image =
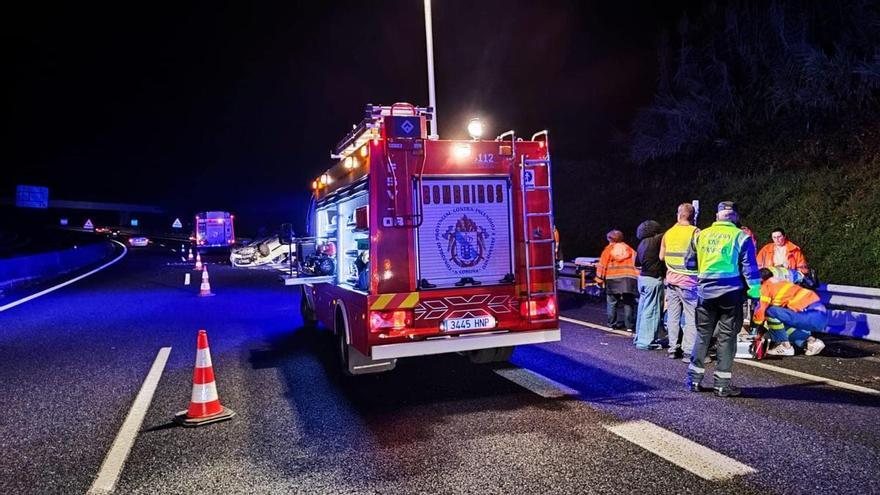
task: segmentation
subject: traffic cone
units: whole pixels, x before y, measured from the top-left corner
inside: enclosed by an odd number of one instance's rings
[[[188,252],[187,260],[189,261],[193,261],[193,255],[192,248],[190,248]]]
[[[234,416],[235,412],[221,405],[217,391],[206,331],[202,328],[197,335],[197,353],[193,378],[193,385],[190,403],[188,409],[177,413],[173,420],[183,426],[193,427],[229,419]]]
[[[197,271],[199,271],[203,270],[203,265],[199,253],[197,253],[196,258],[195,268],[193,268]]]
[[[199,294],[198,293],[199,297],[215,296],[211,291],[209,280],[209,276],[207,268],[205,267],[202,272],[202,276]]]

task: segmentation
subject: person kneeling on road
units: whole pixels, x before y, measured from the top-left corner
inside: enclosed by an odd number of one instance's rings
[[[812,332],[824,331],[828,321],[827,311],[815,292],[774,276],[774,272],[764,267],[760,272],[762,281],[759,305],[754,314],[755,325],[764,326],[769,330],[771,341],[780,343],[768,351],[767,355],[786,356],[794,355],[794,346],[803,347],[807,356],[819,354],[826,346],[821,340],[811,335]]]

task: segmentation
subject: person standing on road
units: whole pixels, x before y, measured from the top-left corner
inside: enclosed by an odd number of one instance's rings
[[[661,347],[657,341],[662,323],[662,312],[664,293],[663,280],[665,272],[665,265],[660,258],[661,243],[663,236],[663,231],[659,223],[653,220],[646,220],[638,226],[636,235],[640,242],[637,249],[636,264],[641,267],[638,282],[639,296],[634,344],[637,349],[644,350],[653,350]]]
[[[738,219],[738,207],[733,201],[723,201],[717,207],[716,220],[710,227],[700,232],[695,239],[698,267],[698,302],[696,310],[697,339],[688,368],[686,386],[692,392],[702,391],[701,381],[705,373],[704,362],[713,333],[718,325],[717,348],[717,362],[714,374],[714,394],[720,397],[739,396],[741,390],[731,384],[733,359],[736,348],[736,336],[742,325],[743,317],[744,291],[748,289],[748,297],[755,299],[759,298],[760,282],[754,244],[749,236],[734,224]]]
[[[805,257],[800,247],[796,245],[788,240],[784,230],[781,228],[775,228],[771,233],[772,242],[764,246],[760,251],[757,256],[758,263],[760,268],[769,268],[774,266],[778,266],[796,270],[806,275],[809,271]]]
[[[814,291],[798,286],[790,281],[777,277],[771,269],[763,268],[759,271],[762,282],[760,290],[760,301],[753,318],[755,325],[768,327],[770,334],[770,340],[779,344],[768,351],[766,355],[787,356],[794,356],[794,345],[804,349],[807,356],[816,355],[824,349],[825,344],[810,333],[824,331],[828,322],[827,309],[821,302],[819,297]]]
[[[612,230],[606,235],[609,245],[603,250],[596,268],[596,281],[599,286],[605,288],[607,304],[608,325],[615,329],[626,329],[632,332],[635,327],[635,297],[637,293],[637,284],[638,272],[634,263],[636,252],[623,241],[624,237],[620,230]],[[624,322],[620,321],[617,315],[618,305],[623,305],[624,315]]]
[[[669,340],[669,358],[679,359],[686,355],[689,361],[696,338],[695,310],[697,303],[697,275],[695,253],[689,249],[699,229],[693,225],[695,210],[690,203],[681,203],[677,210],[677,223],[662,236],[659,258],[665,262],[667,271],[665,281],[665,299],[667,310],[667,325]]]

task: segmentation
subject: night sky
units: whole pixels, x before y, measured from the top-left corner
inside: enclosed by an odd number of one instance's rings
[[[329,165],[329,150],[361,116],[365,103],[388,104],[398,101],[427,105],[426,60],[421,0],[367,2],[214,2],[177,4],[76,2],[56,6],[32,2],[7,12],[2,44],[7,51],[4,102],[5,126],[0,196],[13,196],[15,184],[49,185],[52,198],[157,204],[184,213],[210,209],[234,210],[246,226],[271,225],[301,216],[309,181]],[[483,116],[492,135],[512,128],[524,135],[548,127],[555,159],[574,160],[608,152],[628,127],[636,109],[649,101],[656,84],[658,37],[662,28],[674,28],[684,2],[612,2],[464,0],[435,0],[433,11],[440,137],[464,137],[467,118]]]

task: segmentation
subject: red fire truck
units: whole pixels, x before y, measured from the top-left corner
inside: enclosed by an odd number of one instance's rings
[[[334,333],[342,369],[350,375],[392,370],[398,358],[454,352],[463,353],[478,363],[508,360],[517,345],[552,342],[560,339],[555,281],[552,195],[547,132],[542,130],[526,142],[510,131],[493,140],[427,140],[428,109],[400,103],[389,106],[367,106],[365,118],[339,143],[332,157],[338,162],[313,182],[314,202],[310,215],[308,241],[300,243],[302,314],[305,324],[321,323]]]

